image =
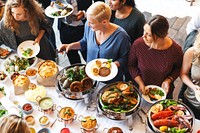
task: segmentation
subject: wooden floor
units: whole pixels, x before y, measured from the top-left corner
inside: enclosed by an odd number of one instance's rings
[[[171,18],[167,18],[168,21],[170,26],[169,31],[169,36],[173,39],[179,44],[183,47],[186,36],[187,36],[186,31],[186,27],[188,23],[191,19],[191,17],[187,17],[189,16],[183,18],[175,17]],[[175,88],[174,95],[174,99],[177,99],[178,94],[180,89],[182,85],[182,82],[179,77],[175,82]],[[146,20],[147,20],[152,16],[151,13],[146,12],[142,13],[145,15]]]

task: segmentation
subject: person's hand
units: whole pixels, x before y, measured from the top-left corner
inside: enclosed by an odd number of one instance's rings
[[[171,80],[167,78],[168,79],[166,79],[162,82],[161,89],[162,87],[165,91],[167,95],[168,93],[170,88]]]
[[[0,99],[5,96],[2,92],[1,90],[0,93]]]
[[[40,43],[40,39],[36,38],[34,41],[33,45],[38,44]]]
[[[85,13],[83,12],[85,11],[80,11],[76,14],[77,20],[77,21],[82,20],[80,19],[84,18]]]
[[[71,51],[71,44],[62,44],[58,49],[59,53],[60,52],[66,51],[67,54],[70,49]]]
[[[50,6],[53,7],[54,3],[54,1],[51,1]]]
[[[140,85],[139,86],[139,90],[143,93],[141,94],[145,94],[146,91],[145,86],[146,85],[142,84]]]

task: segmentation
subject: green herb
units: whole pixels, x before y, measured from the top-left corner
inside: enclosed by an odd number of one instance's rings
[[[187,129],[185,128],[181,128],[183,129],[178,128],[178,129],[174,127],[170,128],[169,127],[167,133],[186,133],[187,131]]]
[[[177,102],[172,100],[167,99],[165,100],[164,100],[160,102],[163,106],[165,108],[166,108],[172,105],[177,105]]]
[[[32,55],[33,55],[33,50],[31,48],[27,48],[25,51],[24,49],[22,55],[26,56],[24,57],[28,57]]]
[[[111,63],[113,59],[108,59],[108,61],[106,62]]]
[[[0,117],[1,117],[8,112],[6,111],[8,110],[0,110]]]

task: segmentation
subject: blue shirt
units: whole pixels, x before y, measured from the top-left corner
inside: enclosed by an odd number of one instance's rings
[[[96,36],[94,31],[88,26],[88,22],[86,22],[85,27],[84,34],[83,38],[79,41],[81,45],[81,50],[86,50],[87,48],[87,60],[85,61],[89,62],[95,59],[99,58],[112,59],[113,61],[117,61],[121,64],[120,65],[119,71],[117,77],[119,77],[115,80],[122,81],[123,78],[122,77],[123,74],[122,69],[126,68],[127,70],[128,55],[130,48],[131,43],[129,35],[126,32],[123,28],[119,27],[101,44],[99,46],[96,41]]]

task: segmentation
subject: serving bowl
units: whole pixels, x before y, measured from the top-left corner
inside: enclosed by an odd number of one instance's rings
[[[58,105],[57,110],[58,114],[57,112],[58,121],[63,122],[64,122],[64,125],[70,124],[76,119],[77,115],[75,113],[74,109],[73,109],[70,107],[63,107],[63,109],[60,105],[59,107]]]
[[[99,126],[95,117],[93,116],[88,116],[82,117],[84,116],[80,115],[79,118],[78,118],[81,123],[81,131],[84,133],[95,133],[96,131],[99,127]]]
[[[37,72],[37,68],[33,67],[30,67],[26,69],[25,74],[31,79],[32,79],[36,78]]]
[[[0,71],[0,83],[4,83],[8,80],[8,76],[4,71]]]
[[[164,132],[174,130],[185,130],[185,132],[192,132],[194,123],[194,117],[193,113],[190,109],[189,107],[188,107],[183,103],[182,102],[170,99],[165,99],[167,100],[162,100],[157,102],[152,105],[148,111],[147,117],[147,121],[148,127],[151,131],[156,132]]]
[[[38,133],[50,133],[51,131],[47,128],[43,128],[39,130]]]
[[[112,128],[107,129],[109,128],[104,128],[103,133],[123,133],[122,129],[118,127],[110,127]]]
[[[116,120],[122,120],[127,118],[125,117],[131,115],[139,109],[141,101],[141,95],[137,88],[130,83],[129,82],[125,82],[119,81],[121,82],[117,82],[109,84],[103,87],[99,92],[97,97],[98,102],[97,103],[100,108],[103,112],[103,114],[107,116],[108,118]]]
[[[33,115],[26,115],[24,119],[25,119],[28,125],[34,125],[35,123],[35,119]]]
[[[33,106],[29,103],[25,103],[22,107],[23,112],[26,114],[31,114],[33,111]]]
[[[57,80],[56,87],[57,85],[58,90],[57,92],[62,95],[66,98],[72,100],[85,100],[85,103],[88,103],[90,98],[91,98],[91,93],[93,92],[94,86],[93,88],[94,82],[94,81],[88,77],[86,73],[85,72],[85,64],[76,64],[69,66],[62,69],[58,74],[56,78]]]
[[[39,122],[41,126],[45,126],[49,124],[49,122],[50,122],[48,117],[46,116],[42,116],[39,118]]]
[[[46,114],[51,114],[55,111],[56,107],[56,103],[55,105],[51,97],[43,97],[43,98],[39,96],[36,98],[37,103],[38,101],[38,107],[39,105],[38,110],[45,113]]]

